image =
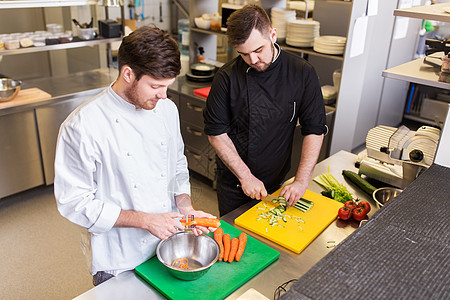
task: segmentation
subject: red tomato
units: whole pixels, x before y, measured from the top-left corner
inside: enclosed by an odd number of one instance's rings
[[[365,201],[362,201],[358,203],[358,206],[362,208],[367,212],[365,213],[369,213],[371,209],[371,207],[369,203]]]
[[[338,212],[338,217],[343,220],[347,220],[350,219],[352,212],[352,210],[347,207],[341,207]]]
[[[363,208],[359,207],[355,207],[352,212],[352,216],[354,220],[359,221],[363,220],[366,216],[367,213],[366,212]]]
[[[344,207],[346,207],[350,209],[351,210],[353,210],[357,205],[354,201],[350,200],[346,202],[345,201]]]

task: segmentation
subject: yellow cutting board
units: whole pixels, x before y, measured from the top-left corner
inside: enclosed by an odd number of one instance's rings
[[[281,189],[273,194],[268,196],[263,200],[235,219],[235,224],[266,238],[298,254],[310,243],[337,217],[339,208],[343,206],[343,204],[331,199],[307,190],[303,198],[311,201],[315,204],[310,210],[304,213],[293,207],[289,208],[282,214],[291,217],[286,217],[287,222],[279,221],[275,226],[269,225],[269,221],[260,217],[261,214],[278,205],[271,202],[273,198],[277,198]]]

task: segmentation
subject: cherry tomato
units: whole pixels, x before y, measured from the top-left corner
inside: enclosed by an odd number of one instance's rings
[[[352,216],[354,220],[359,221],[363,220],[366,216],[367,213],[366,212],[363,208],[359,207],[355,207],[352,212]]]
[[[354,201],[350,200],[346,202],[345,201],[344,207],[346,207],[350,209],[350,210],[354,210],[352,209],[356,208],[357,205]]]
[[[362,208],[367,212],[365,213],[369,213],[371,209],[371,207],[369,203],[365,201],[362,201],[358,203],[358,206]]]
[[[350,219],[352,212],[352,210],[347,207],[340,207],[338,213],[338,217],[343,220],[347,220]]]

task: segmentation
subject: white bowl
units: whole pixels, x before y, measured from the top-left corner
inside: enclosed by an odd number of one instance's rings
[[[204,19],[200,17],[196,17],[195,19],[194,17],[194,22],[197,27],[203,29],[209,30],[211,27],[211,21],[207,20]]]

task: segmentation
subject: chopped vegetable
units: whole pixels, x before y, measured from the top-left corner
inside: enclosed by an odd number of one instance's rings
[[[175,260],[174,260],[172,264],[172,266],[179,268],[187,269],[189,268],[188,265],[188,259],[186,258],[179,258]]]
[[[238,261],[240,260],[244,252],[247,241],[247,234],[243,233],[242,232],[239,236],[239,240],[238,249],[236,253],[235,260]]]
[[[313,207],[314,203],[311,201],[307,200],[303,198],[300,198],[294,205],[294,207],[298,209],[303,212],[307,212],[308,211]]]
[[[335,191],[332,193],[329,195],[334,194],[333,199],[339,202],[344,203],[349,200],[353,200],[353,196],[352,195],[343,184],[339,183],[335,177],[328,171],[327,173],[324,173],[314,178],[313,177],[313,181],[317,183],[319,185],[326,191]]]
[[[228,258],[228,262],[230,263],[234,261],[236,253],[237,253],[239,241],[238,238],[233,238],[231,241],[230,253]]]
[[[225,234],[223,235],[224,253],[223,260],[226,261],[228,261],[229,256],[230,252],[231,242],[231,238],[229,234]]]
[[[218,244],[219,246],[220,252],[219,257],[219,261],[222,261],[223,259],[224,252],[223,239],[223,233],[224,235],[223,229],[219,227],[214,232],[214,238]]]

